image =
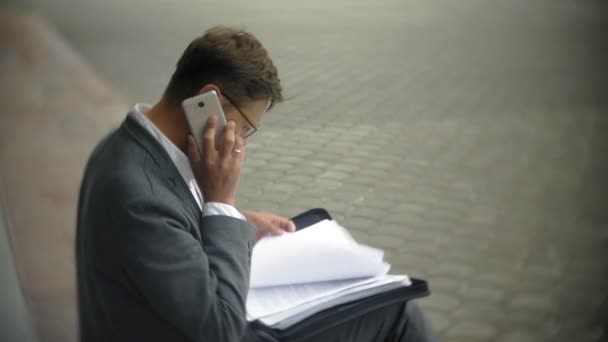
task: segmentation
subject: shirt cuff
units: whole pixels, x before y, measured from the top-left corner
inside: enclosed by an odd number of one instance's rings
[[[216,215],[227,216],[247,221],[245,218],[234,206],[228,204],[216,202],[205,202],[203,206],[203,216],[212,216]]]

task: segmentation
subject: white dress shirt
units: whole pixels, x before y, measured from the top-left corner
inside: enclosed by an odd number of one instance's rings
[[[228,204],[216,202],[211,202],[205,203],[200,189],[192,171],[188,157],[176,146],[144,115],[149,110],[151,106],[141,103],[137,103],[132,111],[128,115],[134,119],[152,135],[161,145],[166,151],[187,185],[192,195],[196,201],[204,216],[215,215],[223,215],[245,220],[245,218],[235,207]]]

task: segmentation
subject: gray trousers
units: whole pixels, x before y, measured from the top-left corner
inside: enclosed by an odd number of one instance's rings
[[[301,339],[291,339],[283,342],[322,342],[326,341],[333,342],[428,342],[434,342],[438,340],[429,322],[415,302],[411,301],[405,303],[399,303],[381,308],[328,329],[317,332],[311,332],[311,336]],[[255,331],[249,330],[241,342],[266,342],[267,340],[257,335]]]

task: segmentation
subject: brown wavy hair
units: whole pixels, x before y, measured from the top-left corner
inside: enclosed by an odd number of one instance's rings
[[[174,105],[179,104],[185,99],[196,95],[202,86],[211,83],[217,84],[234,102],[237,106],[249,100],[270,100],[269,109],[275,104],[284,100],[278,72],[266,49],[262,45],[254,35],[239,28],[220,26],[216,26],[206,31],[204,35],[193,40],[185,50],[177,63],[175,71],[163,95],[164,99]]]

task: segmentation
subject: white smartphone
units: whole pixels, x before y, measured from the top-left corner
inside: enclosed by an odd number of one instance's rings
[[[182,104],[190,129],[198,145],[199,150],[202,154],[203,148],[203,129],[207,121],[211,115],[215,114],[218,118],[216,129],[215,145],[218,150],[220,147],[222,134],[227,123],[223,110],[216,92],[212,90],[184,100]]]

